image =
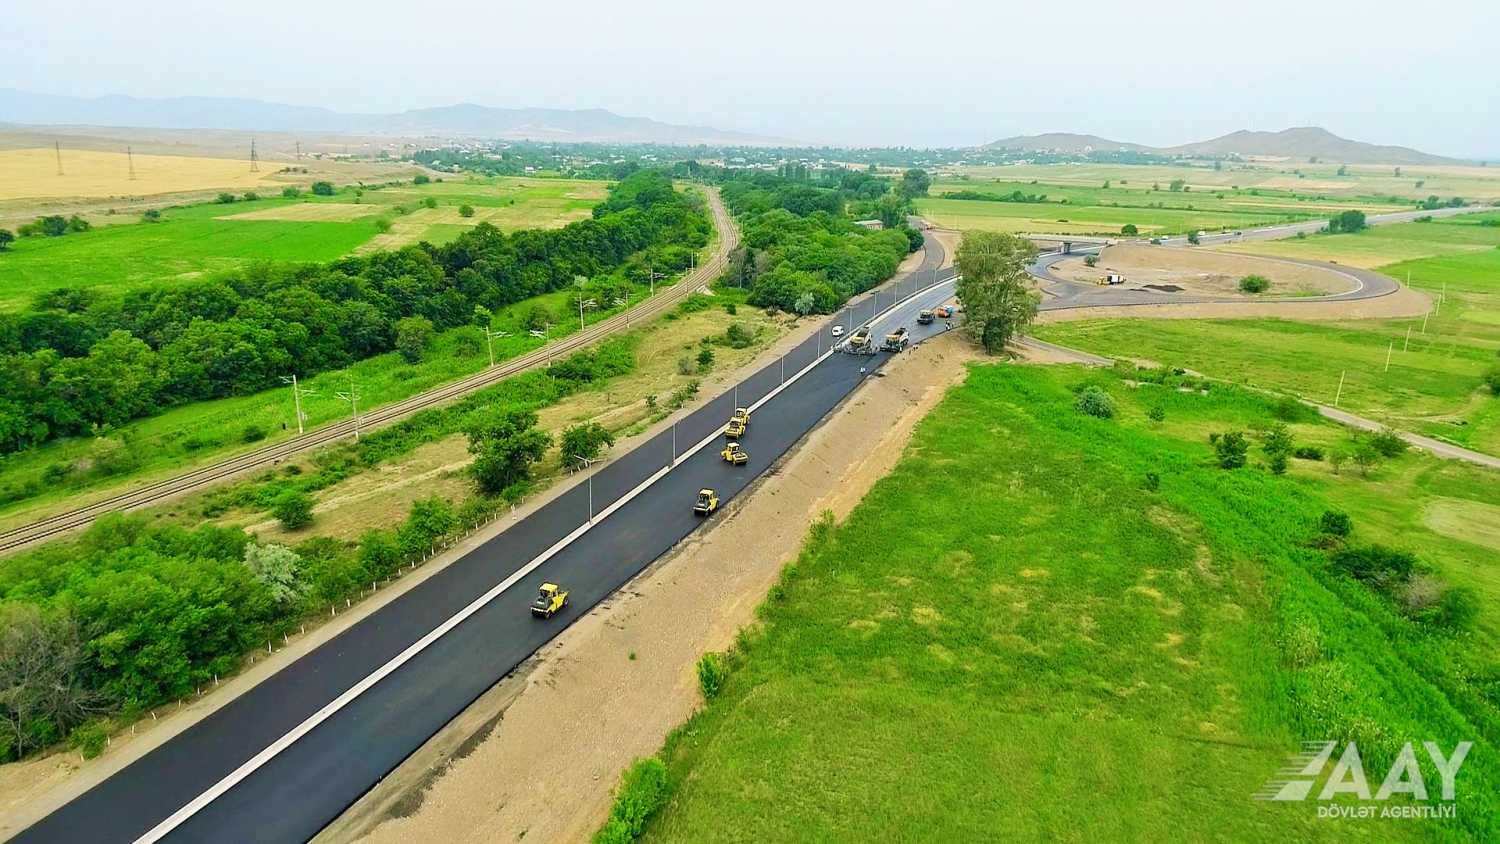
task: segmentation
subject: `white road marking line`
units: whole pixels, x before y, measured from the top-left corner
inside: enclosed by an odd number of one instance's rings
[[[722,431],[716,430],[668,465],[662,467],[624,495],[599,512],[593,520],[582,524],[532,560],[327,704],[138,838],[135,844],[150,844],[160,840],[382,680],[398,669],[583,535],[591,528],[625,505],[681,463],[721,436]],[[752,413],[786,389],[834,353],[829,349],[751,406]],[[900,300],[870,319],[871,326],[885,319],[904,304],[947,281],[939,281]]]

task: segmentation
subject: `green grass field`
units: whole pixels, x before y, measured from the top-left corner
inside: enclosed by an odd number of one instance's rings
[[[557,226],[588,216],[592,207],[605,195],[607,182],[529,178],[477,179],[364,190],[358,197],[350,187],[331,197],[271,198],[228,204],[209,203],[166,209],[161,223],[128,222],[55,238],[18,239],[0,258],[0,310],[19,310],[41,292],[63,287],[106,287],[119,290],[184,281],[262,261],[280,263],[327,261],[360,249],[393,248],[424,240],[447,243],[472,226],[487,221],[505,230]],[[476,208],[474,217],[463,218],[457,209],[465,203]],[[380,218],[391,222],[391,231],[382,234],[375,224]],[[428,197],[437,201],[437,208],[425,208]]]
[[[1378,320],[1337,323],[1303,323],[1287,320],[1096,320],[1038,326],[1035,333],[1043,339],[1105,355],[1147,359],[1168,365],[1183,366],[1213,376],[1291,393],[1342,408],[1475,449],[1500,455],[1500,401],[1481,386],[1481,375],[1500,358],[1500,227],[1482,225],[1483,220],[1500,220],[1500,214],[1487,214],[1377,228],[1355,235],[1331,235],[1253,245],[1248,251],[1356,263],[1381,259],[1384,272],[1438,297],[1446,288],[1446,300],[1424,324],[1422,319]],[[1391,367],[1385,370],[1385,357],[1392,348]]]
[[[936,223],[949,228],[1079,234],[1118,234],[1125,224],[1135,224],[1141,234],[1176,233],[1192,230],[1254,227],[1328,216],[1351,207],[1371,213],[1409,208],[1409,204],[1367,196],[1331,198],[1269,189],[1231,189],[1170,191],[1170,179],[1156,182],[1133,175],[1120,182],[1081,184],[1077,182],[956,179],[938,181],[931,190],[932,197],[917,201],[917,211]],[[1019,193],[1046,197],[1041,202],[1009,202],[943,198],[960,191],[999,196]]]
[[[740,637],[723,692],[671,736],[664,751],[672,794],[646,830],[646,840],[716,841],[1189,840],[1460,840],[1494,837],[1500,769],[1492,757],[1500,722],[1474,677],[1494,676],[1495,610],[1491,602],[1472,641],[1419,629],[1368,588],[1326,568],[1323,553],[1305,545],[1325,507],[1343,507],[1354,516],[1356,541],[1393,541],[1420,551],[1444,572],[1495,586],[1470,533],[1437,534],[1421,513],[1434,500],[1452,511],[1500,512],[1500,488],[1488,474],[1414,455],[1403,456],[1366,479],[1300,460],[1281,478],[1258,467],[1218,470],[1203,433],[1269,420],[1267,400],[1232,388],[1185,392],[1157,385],[1127,386],[1114,374],[1059,367],[978,366],[920,426],[901,461],[840,526],[818,529],[761,608],[759,625]],[[1274,804],[1251,799],[1304,739],[1358,739],[1368,770],[1384,772],[1400,743],[1421,738],[1477,742],[1458,780],[1458,822],[1319,820],[1314,803]],[[1115,420],[1097,420],[1075,412],[1071,388],[1085,381],[1102,385],[1118,402]],[[1348,434],[1316,419],[1292,426],[1299,441],[1336,442]],[[1158,492],[1142,483],[1148,472],[1160,475]],[[1164,422],[1149,422],[1147,409],[1164,408]]]

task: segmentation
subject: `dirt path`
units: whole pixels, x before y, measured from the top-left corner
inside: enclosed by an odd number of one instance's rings
[[[1184,303],[1074,308],[1041,311],[1036,322],[1043,324],[1068,321],[1121,318],[1183,319],[1281,318],[1312,321],[1333,321],[1411,317],[1421,316],[1430,310],[1431,298],[1420,292],[1408,288],[1388,295],[1368,299],[1324,302],[1306,301],[1260,302]]]
[[[703,651],[727,648],[786,563],[799,551],[807,525],[825,509],[842,518],[895,463],[916,424],[964,374],[970,346],[954,333],[923,344],[886,367],[886,377],[870,379],[756,486],[704,529],[657,562],[501,683],[319,837],[325,841],[405,842],[410,840],[477,841],[576,841],[588,838],[604,819],[620,772],[632,759],[656,752],[667,735],[700,704],[693,666]]]

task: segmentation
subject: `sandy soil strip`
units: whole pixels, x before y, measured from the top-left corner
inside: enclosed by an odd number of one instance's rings
[[[766,477],[711,524],[657,562],[497,686],[318,838],[323,841],[406,842],[412,840],[477,841],[576,841],[588,838],[606,816],[618,774],[632,759],[656,752],[669,731],[685,720],[700,703],[693,666],[701,652],[726,648],[803,541],[808,524],[825,509],[842,518],[898,460],[914,426],[964,374],[972,348],[955,333],[927,342],[885,367],[888,376],[870,379]]]
[[[1430,310],[1432,300],[1426,295],[1413,289],[1404,289],[1393,294],[1371,299],[1325,302],[1242,302],[1146,305],[1078,308],[1042,311],[1036,322],[1043,324],[1078,320],[1130,318],[1171,319],[1279,318],[1313,321],[1332,321],[1412,317],[1422,316]]]

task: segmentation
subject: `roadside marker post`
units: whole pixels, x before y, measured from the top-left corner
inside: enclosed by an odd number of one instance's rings
[[[1425,337],[1428,318],[1431,313],[1430,309],[1428,313],[1424,313],[1424,316],[1421,330],[1421,334]]]
[[[1387,372],[1389,371],[1394,344],[1391,340],[1388,346],[1388,351],[1385,363],[1384,371]]]
[[[1403,348],[1404,353],[1408,351],[1411,334],[1411,326],[1407,327]]]
[[[1334,403],[1334,407],[1338,407],[1340,402],[1342,390],[1344,383],[1346,372],[1346,370],[1341,370],[1341,375]]]

